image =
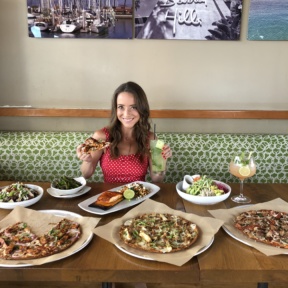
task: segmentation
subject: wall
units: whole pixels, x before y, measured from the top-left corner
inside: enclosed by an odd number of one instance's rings
[[[0,0],[0,105],[30,105],[34,107],[87,108],[106,109],[110,107],[110,101],[113,91],[120,83],[130,80],[138,82],[147,92],[151,108],[156,109],[217,109],[240,110],[250,109],[269,110],[288,110],[287,100],[288,70],[287,41],[246,41],[250,0],[244,0],[241,41],[231,41],[141,40],[42,39],[29,38],[26,23],[26,0]],[[287,121],[279,120],[179,119],[152,119],[157,125],[158,131],[209,132],[282,133],[287,133]],[[106,124],[108,119],[23,118],[15,117],[0,117],[0,130],[79,130],[92,131]]]

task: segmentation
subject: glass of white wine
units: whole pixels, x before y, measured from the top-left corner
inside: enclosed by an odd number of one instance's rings
[[[256,172],[256,164],[254,159],[252,156],[252,152],[248,153],[243,152],[233,157],[229,165],[229,172],[240,180],[240,194],[236,196],[231,197],[231,200],[238,203],[250,203],[251,199],[248,197],[243,195],[243,188],[244,180],[253,176]]]

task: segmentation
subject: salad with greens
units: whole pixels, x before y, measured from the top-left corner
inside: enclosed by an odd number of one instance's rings
[[[68,176],[63,176],[58,179],[54,180],[52,183],[52,187],[55,188],[63,190],[68,190],[76,188],[81,186],[82,185],[78,180],[77,182],[74,178],[66,177]]]
[[[3,188],[0,188],[0,202],[19,202],[29,200],[38,196],[39,192],[27,186],[22,183],[17,182]]]
[[[225,194],[227,192],[224,187],[220,184],[216,183],[210,178],[205,175],[202,176],[194,180],[191,186],[188,187],[185,192],[192,195],[199,196],[217,196]]]

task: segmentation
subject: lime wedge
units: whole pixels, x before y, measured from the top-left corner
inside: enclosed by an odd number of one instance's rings
[[[135,193],[134,191],[130,189],[126,189],[123,194],[124,198],[128,200],[130,200],[134,198],[135,194]]]
[[[163,148],[164,144],[165,143],[161,140],[157,140],[157,142],[155,146],[156,148],[161,149]]]
[[[239,171],[240,175],[245,176],[249,176],[250,172],[250,168],[247,166],[243,166],[239,168]]]

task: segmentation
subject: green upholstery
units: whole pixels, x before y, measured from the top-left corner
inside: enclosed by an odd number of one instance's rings
[[[228,164],[234,152],[245,151],[254,151],[254,155],[258,165],[256,175],[246,181],[257,183],[288,183],[288,135],[228,134],[203,134],[181,133],[157,133],[158,138],[163,140],[170,145],[173,151],[173,157],[168,160],[168,168],[165,181],[176,183],[182,180],[184,174],[205,174],[215,179],[227,182],[237,182],[239,181],[228,172]],[[80,176],[80,162],[76,156],[76,146],[84,141],[92,133],[88,132],[35,132],[25,131],[15,132],[0,131],[0,180],[29,181],[50,181],[64,174],[70,177]],[[101,168],[98,166],[93,176],[89,181],[98,182],[103,182]],[[149,176],[146,181],[150,181]]]

